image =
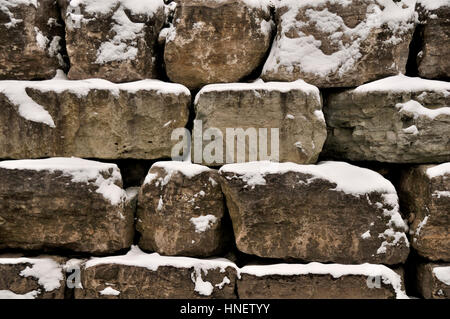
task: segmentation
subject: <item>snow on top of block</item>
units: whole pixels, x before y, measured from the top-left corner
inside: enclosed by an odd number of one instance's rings
[[[160,9],[164,8],[164,0],[104,0],[100,1],[96,0],[70,0],[70,7],[76,7],[83,6],[85,11],[93,14],[95,13],[106,14],[114,8],[119,5],[123,6],[123,8],[130,10],[134,14],[141,14],[152,15]]]
[[[439,281],[440,281],[448,286],[450,286],[450,266],[444,266],[442,267],[434,267],[433,269],[433,273]]]
[[[450,174],[450,162],[448,162],[446,163],[440,164],[429,168],[426,170],[426,174],[427,174],[429,178],[432,178],[448,174]]]
[[[24,294],[17,294],[9,290],[0,290],[0,299],[34,299],[39,295],[39,291],[38,290],[34,290]]]
[[[211,171],[213,170],[206,166],[190,163],[192,162],[180,161],[161,161],[153,164],[151,168],[155,167],[164,169],[167,174],[161,181],[161,186],[166,185],[174,173],[179,172],[185,176],[189,179],[204,172]],[[144,185],[150,183],[158,176],[156,174],[148,173],[144,181]]]
[[[100,79],[72,80],[68,80],[65,74],[59,69],[56,75],[52,80],[36,81],[22,81],[12,80],[0,81],[0,94],[4,94],[11,103],[18,107],[19,115],[27,120],[35,122],[42,123],[54,128],[55,124],[52,117],[44,107],[37,103],[27,94],[26,89],[28,88],[37,90],[41,92],[53,92],[60,93],[67,91],[76,95],[81,98],[87,96],[91,90],[109,90],[114,96],[118,97],[121,91],[125,91],[129,93],[135,93],[140,90],[151,91],[155,91],[159,94],[184,94],[190,96],[190,92],[187,88],[180,84],[169,83],[153,79],[149,79],[133,82],[116,84],[106,80]]]
[[[30,258],[21,257],[17,258],[0,258],[0,264],[8,265],[15,264],[30,264],[32,267],[28,266],[20,272],[20,276],[27,277],[32,277],[38,280],[39,285],[43,286],[46,292],[55,290],[61,286],[61,281],[64,280],[63,271],[63,267],[58,263],[54,260],[50,258]]]
[[[446,6],[450,6],[450,0],[418,0],[417,3],[427,10],[435,10],[441,7]]]
[[[41,159],[19,160],[9,160],[0,162],[0,168],[9,169],[42,171],[47,171],[51,172],[60,171],[65,175],[71,176],[74,183],[86,183],[93,182],[97,187],[96,192],[102,194],[104,198],[110,201],[112,205],[118,205],[126,196],[126,192],[120,187],[115,184],[122,181],[120,171],[116,164],[105,163],[77,158],[73,157],[69,158],[63,157],[53,157],[55,158]],[[108,173],[107,178],[102,175],[102,173]]]
[[[360,276],[375,277],[380,276],[384,284],[390,284],[393,288],[397,297],[403,299],[408,298],[402,287],[402,277],[389,268],[383,265],[373,264],[348,265],[338,264],[324,264],[316,262],[306,264],[282,264],[245,266],[240,270],[240,274],[247,274],[259,277],[274,275],[292,276],[299,275],[330,275],[334,278],[339,278],[343,276]]]
[[[197,104],[199,97],[203,94],[209,92],[237,91],[278,91],[284,93],[288,92],[292,90],[300,90],[305,92],[305,93],[314,95],[316,99],[320,101],[320,94],[319,89],[315,86],[309,84],[302,80],[298,80],[291,82],[264,82],[261,78],[256,81],[251,83],[230,83],[210,84],[203,87],[196,95],[194,104]]]
[[[146,268],[152,271],[157,271],[159,267],[193,268],[193,273],[191,274],[191,278],[195,285],[194,290],[201,295],[210,296],[215,288],[211,283],[202,279],[202,272],[206,274],[208,270],[216,269],[220,269],[220,272],[224,272],[227,267],[233,268],[238,272],[237,266],[232,262],[224,258],[206,259],[200,259],[187,257],[162,256],[157,253],[148,254],[143,252],[136,246],[132,246],[130,250],[126,255],[105,257],[96,257],[92,258],[85,263],[85,267],[87,268],[105,264],[116,264]]]
[[[414,100],[409,101],[404,103],[400,103],[396,104],[396,108],[401,112],[408,113],[413,115],[414,119],[421,117],[427,117],[432,120],[441,115],[445,115],[450,116],[450,107],[443,107],[435,109],[430,109],[425,107],[420,103]],[[418,132],[416,126],[414,131]]]
[[[397,192],[391,182],[378,173],[368,169],[359,167],[343,162],[326,161],[318,163],[317,165],[302,165],[288,162],[286,163],[278,163],[267,161],[260,161],[254,162],[231,164],[224,165],[220,168],[219,173],[234,173],[239,178],[246,182],[249,186],[260,185],[265,185],[266,183],[264,176],[270,174],[283,174],[289,172],[295,172],[312,175],[312,178],[318,178],[326,180],[337,185],[333,190],[344,192],[348,194],[359,195],[375,192],[394,194]]]
[[[111,287],[106,287],[106,288],[100,291],[100,295],[109,295],[118,296],[120,293],[121,292]]]
[[[224,258],[200,259],[188,257],[162,256],[157,253],[145,253],[137,246],[132,246],[130,250],[127,254],[118,256],[98,257],[93,257],[85,263],[85,267],[88,268],[99,265],[110,264],[117,264],[129,266],[133,266],[146,268],[155,272],[160,267],[169,266],[177,268],[201,268],[202,270],[219,269],[224,271],[228,266],[237,270],[237,266],[232,262]]]
[[[445,94],[450,94],[450,82],[441,81],[424,79],[417,77],[410,77],[400,74],[398,75],[389,77],[368,83],[360,86],[352,91],[356,93],[375,92],[415,92],[428,91],[441,92]]]
[[[403,0],[399,3],[395,3],[391,0],[372,0],[373,4],[367,6],[366,16],[353,29],[347,26],[342,17],[333,12],[329,11],[325,4],[339,4],[349,10],[353,10],[350,6],[355,5],[352,0],[281,0],[275,5],[279,8],[289,8],[280,18],[281,29],[274,41],[268,58],[263,69],[263,74],[277,72],[281,66],[286,72],[291,73],[296,66],[303,72],[316,76],[325,77],[335,73],[341,74],[353,70],[355,65],[362,57],[361,46],[375,28],[377,29],[384,25],[392,31],[393,35],[384,41],[388,44],[396,44],[402,41],[402,35],[408,32],[414,28],[416,15],[415,10],[415,0]],[[339,49],[330,54],[324,53],[321,48],[323,39],[302,32],[307,27],[317,29],[328,39],[334,43],[340,43]],[[298,11],[307,8],[299,20]],[[345,38],[352,38],[350,42],[344,44]],[[299,37],[292,37],[292,33],[297,33]]]

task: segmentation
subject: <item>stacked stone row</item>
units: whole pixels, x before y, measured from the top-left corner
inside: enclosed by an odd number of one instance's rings
[[[449,269],[450,255],[449,214],[450,208],[450,95],[448,51],[450,4],[437,6],[426,0],[376,3],[368,0],[341,1],[284,1],[272,7],[264,1],[217,0],[143,1],[138,7],[131,1],[114,0],[99,8],[90,1],[13,0],[0,5],[0,27],[6,43],[0,53],[0,159],[0,214],[0,248],[8,253],[0,257],[0,298],[64,298],[66,288],[74,288],[74,298],[406,298],[403,266],[411,252],[420,256],[412,283],[424,298],[448,298],[450,294]],[[186,162],[160,161],[173,155],[172,130],[186,126],[195,115],[193,131],[211,128],[280,128],[279,164],[257,157],[255,162],[223,165],[231,150],[225,148],[215,162]],[[124,189],[118,165],[80,158],[108,160],[127,159],[156,160],[140,187]],[[353,162],[400,163],[394,184],[375,171],[344,162],[328,161],[317,163],[319,158]],[[415,29],[422,46],[416,62],[419,79],[396,74],[405,72]],[[232,246],[245,255],[257,256],[257,264],[239,265],[239,258],[229,253]],[[261,80],[250,83],[237,83],[251,77],[262,64]],[[355,61],[350,65],[338,61],[352,52]],[[18,251],[26,255],[48,253],[53,256],[17,257]],[[380,24],[390,11],[398,18]],[[305,46],[323,63],[315,65]],[[193,148],[192,157],[207,152]],[[73,275],[80,268],[80,283]],[[311,42],[311,37],[322,40],[321,44]],[[193,97],[190,90],[202,89]]]

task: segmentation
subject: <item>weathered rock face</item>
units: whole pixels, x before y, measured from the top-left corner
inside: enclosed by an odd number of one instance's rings
[[[174,161],[172,162],[157,162],[151,168],[141,188],[139,196],[137,229],[142,235],[139,244],[141,248],[167,255],[198,256],[209,256],[220,253],[228,242],[228,235],[231,230],[227,226],[224,219],[225,204],[219,181],[219,177],[216,171],[200,165]]]
[[[133,202],[136,198],[136,194],[127,194],[121,187],[122,182],[120,172],[115,164],[109,164],[72,158],[52,158],[54,159],[7,161],[0,162],[0,242],[0,248],[32,249],[37,250],[67,249],[79,252],[86,252],[94,254],[111,253],[129,247],[132,242],[134,234],[133,226],[134,220]]]
[[[53,257],[43,256],[32,258],[16,257],[5,255],[0,255],[0,299],[64,299],[65,279],[62,264],[65,260],[60,257]]]
[[[38,82],[14,81],[0,81],[0,158],[36,158],[58,156],[72,156],[109,159],[126,158],[148,159],[170,157],[172,148],[171,133],[174,128],[185,126],[188,118],[190,99],[190,92],[184,86],[153,80],[145,80],[131,83],[117,84],[97,79],[81,81],[69,81],[62,78]]]
[[[417,269],[417,280],[416,284],[419,292],[424,298],[429,299],[450,299],[450,265],[446,264],[439,264],[428,263],[424,264],[420,264]]]
[[[405,234],[406,226],[398,211],[398,199],[393,185],[377,173],[341,162],[324,162],[317,165],[299,165],[288,163],[253,162],[252,163],[224,165],[220,170],[222,187],[233,224],[237,248],[244,253],[265,257],[325,262],[350,263],[372,263],[395,264],[404,262],[409,252],[409,244]]]
[[[450,226],[450,163],[446,163],[439,165],[422,165],[413,167],[402,172],[398,188],[400,199],[406,213],[413,214],[414,219],[410,227],[410,232],[412,239],[412,245],[418,252],[422,256],[435,261],[441,260],[446,261],[450,261],[450,236],[449,232]]]
[[[6,0],[1,2],[0,7],[0,41],[2,45],[0,52],[0,80],[7,79],[32,80],[33,79],[47,79],[54,76],[57,69],[63,67],[64,63],[61,52],[62,41],[64,37],[64,31],[59,16],[59,12],[54,0]]]
[[[192,89],[199,88],[204,85],[212,83],[229,82],[235,82],[248,75],[262,63],[270,44],[272,28],[273,24],[271,20],[268,1],[208,0],[178,0],[174,15],[173,25],[161,33],[165,38],[164,60],[168,77],[174,82],[181,83]]]
[[[165,257],[155,253],[147,255],[134,246],[127,255],[91,259],[84,264],[81,273],[81,282],[84,289],[75,289],[75,299],[92,298],[153,299],[163,298],[172,299],[223,298],[236,298],[234,293],[236,277],[236,269],[234,264],[223,259],[219,260],[204,260],[185,257]]]
[[[404,73],[408,55],[409,44],[414,30],[415,18],[414,10],[415,0],[405,0],[395,3],[390,0],[381,2],[372,0],[332,1],[307,1],[285,0],[278,3],[276,10],[277,32],[269,57],[263,69],[262,78],[267,81],[291,81],[300,79],[322,88],[333,87],[351,87],[394,74]]]
[[[226,163],[272,159],[274,161],[287,161],[299,163],[312,163],[316,162],[326,138],[326,126],[323,114],[321,97],[318,89],[302,81],[298,81],[290,83],[272,82],[239,83],[210,85],[203,88],[196,97],[196,119],[193,132],[194,137],[193,162],[202,162],[209,165],[219,165]],[[208,130],[215,135],[222,134],[213,141],[207,136]],[[197,137],[203,135],[203,148],[198,141]],[[240,140],[245,148],[239,147]],[[245,141],[246,132],[249,140]]]
[[[450,161],[450,100],[450,83],[413,78],[399,75],[370,83],[359,87],[355,89],[332,93],[324,99],[324,111],[329,133],[324,148],[324,156],[328,158],[341,159],[356,161],[373,161],[397,163],[433,163]]]
[[[419,54],[418,59],[418,69],[421,77],[430,78],[450,78],[450,63],[447,52],[450,52],[450,3],[445,3],[441,1],[425,0],[419,0],[417,4],[417,10],[419,13],[419,20],[423,26],[422,37],[422,50]]]
[[[372,299],[406,298],[403,285],[403,275],[397,273],[385,266],[369,264],[361,265],[351,265],[329,264],[311,263],[309,264],[282,264],[251,266],[246,266],[241,269],[241,279],[237,281],[237,285],[239,298],[246,299]]]
[[[104,5],[100,5],[94,1],[88,1],[84,0],[75,2],[68,0],[59,0],[62,8],[62,13],[66,26],[66,33],[67,51],[70,59],[71,67],[67,77],[71,79],[102,78],[114,82],[124,82],[156,77],[157,73],[156,62],[158,58],[156,49],[158,36],[165,21],[164,6],[163,0],[149,0],[135,1],[113,0]]]

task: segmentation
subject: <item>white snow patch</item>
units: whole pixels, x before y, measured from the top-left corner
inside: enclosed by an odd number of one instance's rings
[[[429,178],[433,178],[445,175],[450,174],[450,162],[445,163],[441,164],[440,164],[427,169],[426,172],[426,173]]]
[[[32,266],[26,266],[26,268],[21,271],[20,275],[24,277],[32,277],[38,280],[38,284],[42,286],[45,291],[49,292],[55,290],[61,286],[61,282],[64,278],[63,273],[63,266],[58,263],[54,260],[50,258],[32,258],[21,257],[17,258],[0,258],[0,264],[29,264]]]
[[[443,267],[437,267],[433,268],[433,273],[439,281],[440,281],[445,284],[445,285],[450,286],[450,266],[447,266]]]
[[[424,91],[439,92],[445,95],[450,95],[450,82],[441,81],[424,79],[417,77],[410,77],[400,74],[398,75],[389,77],[368,83],[360,86],[352,91],[356,93],[377,92],[394,92],[398,93],[405,92],[422,92]]]
[[[112,205],[117,205],[126,199],[126,192],[120,187],[115,184],[120,183],[122,179],[119,169],[116,164],[105,163],[77,158],[53,157],[55,158],[24,160],[10,160],[0,162],[0,168],[10,169],[42,171],[41,170],[52,172],[61,171],[64,175],[72,177],[72,182],[77,183],[92,183],[97,186],[96,192],[102,194],[104,198],[110,201]],[[102,173],[106,173],[111,176],[105,179]]]
[[[432,195],[434,197],[440,198],[443,197],[450,197],[450,191],[434,191]]]
[[[374,277],[381,276],[383,284],[391,285],[396,293],[397,298],[402,299],[408,298],[405,292],[402,288],[402,280],[400,275],[399,275],[389,268],[383,265],[369,264],[368,263],[357,265],[327,264],[313,262],[306,264],[284,264],[262,265],[246,266],[240,269],[240,274],[247,274],[260,277],[274,275],[292,276],[305,275],[330,275],[334,278],[339,278],[343,276],[352,276],[350,275],[361,276]]]
[[[403,128],[403,132],[407,133],[405,134],[410,134],[415,135],[419,134],[419,131],[415,125],[412,125],[408,127],[404,129]]]
[[[423,106],[418,102],[414,100],[411,100],[405,103],[400,103],[396,104],[396,108],[400,111],[398,112],[408,113],[413,115],[414,119],[421,117],[427,117],[431,119],[434,119],[439,116],[442,115],[450,116],[450,107],[443,107],[436,109],[429,109]],[[412,132],[418,132],[417,128]]]
[[[200,233],[204,232],[210,228],[217,220],[217,219],[214,215],[208,214],[208,215],[190,218],[190,222],[195,225],[195,232]]]
[[[118,296],[120,293],[121,292],[111,287],[106,287],[106,288],[100,291],[99,293],[102,295],[109,295]]]
[[[222,281],[221,283],[214,285],[220,289],[224,289],[223,288],[225,285],[230,283],[231,282],[229,278],[226,276],[225,276]]]
[[[370,230],[368,230],[360,236],[362,237],[360,238],[366,239],[371,237]]]
[[[441,7],[446,6],[450,6],[450,0],[418,0],[417,3],[427,10],[435,10]]]
[[[0,290],[0,299],[34,299],[39,295],[40,291],[38,290],[34,290],[24,294],[17,294],[9,290]]]
[[[258,162],[253,162],[232,164],[228,164],[221,167],[218,173],[234,173],[236,178],[240,178],[250,186],[257,185],[265,185],[266,183],[264,176],[270,174],[284,174],[288,172],[295,172],[312,175],[311,179],[318,178],[326,180],[336,184],[336,186],[333,190],[340,191],[354,195],[361,195],[372,192],[389,193],[396,194],[394,185],[378,173],[368,169],[359,167],[343,162],[324,161],[314,165],[301,165],[288,162],[286,163],[278,163],[267,161],[260,161]]]
[[[230,83],[210,84],[203,87],[197,94],[195,98],[194,104],[197,104],[199,99],[201,95],[210,92],[238,91],[253,91],[259,94],[263,91],[275,91],[279,92],[284,93],[295,90],[299,90],[304,92],[308,95],[312,96],[318,101],[320,101],[320,94],[319,89],[315,86],[309,84],[302,80],[298,80],[291,82],[264,82],[261,78],[251,83]]]
[[[157,184],[159,181],[161,187],[165,186],[170,180],[173,175],[178,172],[182,174],[189,179],[204,172],[211,171],[208,167],[188,162],[178,161],[161,161],[153,164],[151,168],[156,167],[165,169],[166,175],[163,177],[159,177]],[[157,178],[157,174],[149,173],[146,177],[144,181],[144,185],[150,183]]]

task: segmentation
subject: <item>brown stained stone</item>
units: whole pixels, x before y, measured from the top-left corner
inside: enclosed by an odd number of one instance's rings
[[[450,299],[450,282],[448,281],[450,270],[450,265],[448,264],[425,263],[417,266],[416,281],[416,286],[421,296],[427,299]],[[447,278],[446,282],[438,276],[440,271],[447,274]]]
[[[141,248],[151,251],[155,251],[165,255],[200,256],[206,257],[219,254],[223,251],[229,241],[229,231],[228,224],[225,219],[225,204],[219,181],[219,177],[216,171],[200,165],[180,162],[157,162],[151,168],[140,190],[139,195],[137,229],[142,235],[139,244]]]
[[[195,89],[211,83],[228,82],[236,82],[248,75],[262,63],[270,44],[272,28],[270,13],[267,3],[263,1],[254,6],[239,0],[226,0],[222,1],[210,0],[179,0],[175,9],[173,24],[170,28],[163,30],[165,38],[164,58],[167,75],[172,81],[186,85],[189,89]]]
[[[5,0],[0,5],[0,41],[1,45],[0,56],[0,80],[8,79],[27,80],[52,78],[56,73],[56,69],[64,67],[64,62],[61,53],[64,37],[64,32],[58,9],[54,0],[36,0],[37,7],[32,1],[19,1]]]
[[[417,250],[420,255],[434,261],[450,261],[450,163],[438,165],[418,165],[402,171],[398,187],[399,197],[405,212],[409,214],[412,221],[410,228],[411,241],[412,247]],[[442,168],[443,174],[433,175],[433,171],[438,171]],[[444,167],[448,167],[445,173]]]
[[[112,253],[128,247],[132,244],[134,233],[133,227],[136,192],[125,192],[121,187],[122,183],[120,172],[115,164],[109,164],[70,158],[23,161],[0,161],[0,232],[0,249],[8,248],[30,250],[46,250],[65,249],[78,252],[97,254]]]

